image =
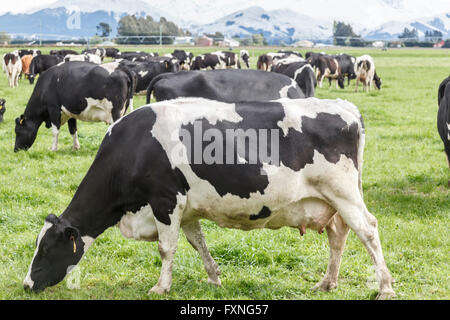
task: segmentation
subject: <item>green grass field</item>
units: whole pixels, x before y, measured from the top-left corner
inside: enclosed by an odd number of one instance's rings
[[[321,235],[310,230],[302,237],[293,229],[243,231],[219,228],[215,223],[203,220],[202,225],[210,252],[221,268],[222,288],[207,284],[207,276],[200,258],[181,233],[173,270],[173,284],[170,293],[163,296],[147,295],[148,290],[158,281],[161,263],[157,244],[124,239],[117,228],[111,228],[99,237],[79,264],[79,289],[68,288],[74,281],[67,279],[39,294],[24,292],[22,284],[35,250],[35,240],[48,213],[62,214],[92,162],[107,129],[106,124],[77,122],[81,148],[78,152],[71,151],[72,141],[66,125],[61,130],[58,153],[49,151],[52,140],[51,130],[41,126],[35,143],[28,152],[13,153],[15,118],[22,113],[34,87],[22,79],[18,88],[10,89],[4,73],[0,77],[0,98],[7,99],[5,120],[0,127],[0,299],[374,299],[377,293],[374,271],[369,255],[354,233],[350,233],[343,256],[338,288],[330,292],[314,292],[309,290],[324,276],[328,262],[328,242],[326,234]],[[344,51],[355,55],[370,54],[376,63],[377,73],[383,80],[383,90],[368,93],[354,92],[354,82],[343,90],[325,87],[316,91],[317,98],[345,98],[359,107],[366,124],[366,144],[363,175],[364,196],[368,208],[378,219],[380,236],[387,265],[396,281],[394,287],[398,299],[450,299],[450,269],[449,222],[450,208],[449,169],[436,126],[438,84],[450,74],[450,50],[403,49],[383,51],[372,49],[353,50],[345,48],[326,51],[332,53]],[[253,69],[259,54],[276,49],[250,49]],[[172,47],[146,47],[143,51],[172,52]],[[138,95],[134,101],[135,107],[145,104],[145,95]],[[195,54],[216,50],[196,48],[190,50]],[[13,49],[0,48],[2,54]]]

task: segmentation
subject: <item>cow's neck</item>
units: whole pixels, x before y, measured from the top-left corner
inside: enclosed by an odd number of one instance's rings
[[[95,168],[96,164],[95,160],[94,163],[81,183],[70,204],[61,216],[62,219],[68,221],[70,225],[77,228],[80,232],[81,236],[88,236],[94,238],[98,237],[102,233],[108,228],[118,223],[124,213],[120,202],[121,197],[115,193],[111,186],[113,182],[105,169]]]

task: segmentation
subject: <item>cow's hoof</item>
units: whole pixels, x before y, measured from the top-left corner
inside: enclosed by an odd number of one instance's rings
[[[313,288],[310,289],[313,291],[322,291],[326,292],[331,290],[337,288],[337,283],[328,281],[320,281],[320,282],[316,284]]]
[[[72,151],[78,151],[80,148],[79,144],[78,146],[74,146],[72,147]]]
[[[169,292],[170,288],[166,288],[156,285],[148,292],[148,294],[152,294],[153,293],[158,294],[160,295],[165,294]]]
[[[218,287],[222,286],[221,285],[221,281],[218,277],[217,280],[214,280],[210,278],[208,278],[208,283],[212,284]]]
[[[388,291],[381,292],[377,295],[376,300],[388,300],[394,298],[396,296],[394,291],[392,290],[386,290]]]

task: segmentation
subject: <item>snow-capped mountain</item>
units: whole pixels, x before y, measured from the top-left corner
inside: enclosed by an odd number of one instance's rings
[[[445,37],[450,37],[450,0],[339,0],[245,0],[217,0],[213,2],[209,0],[172,0],[168,1],[154,0],[105,0],[101,1],[83,0],[53,0],[46,0],[42,7],[34,7],[23,13],[7,13],[0,16],[0,30],[14,35],[23,34],[56,34],[77,37],[89,37],[95,35],[97,25],[101,22],[107,22],[113,29],[112,36],[116,35],[118,21],[124,14],[149,15],[156,20],[163,17],[196,34],[220,32],[227,35],[246,37],[255,33],[262,33],[270,43],[291,42],[302,39],[323,40],[331,37],[333,20],[340,21],[351,24],[355,32],[371,39],[392,39],[397,37],[405,27],[418,29],[420,36],[427,31],[440,30]],[[6,3],[1,6],[0,10],[8,10],[10,4]]]
[[[424,37],[426,31],[438,31],[442,33],[443,39],[450,38],[450,12],[430,17],[407,21],[407,22],[390,21],[374,29],[366,29],[361,32],[364,37],[368,39],[391,39],[396,38],[403,33],[404,28],[407,28],[411,30],[414,28],[418,31],[419,38]]]
[[[213,23],[199,26],[192,25],[190,29],[192,32],[200,34],[205,33],[211,33],[211,31],[217,31],[229,37],[234,37],[247,38],[254,34],[262,34],[269,44],[291,43],[300,39],[326,39],[330,37],[332,33],[332,22],[324,20],[314,19],[287,9],[267,11],[259,7],[251,7],[244,10],[237,11],[220,19]]]

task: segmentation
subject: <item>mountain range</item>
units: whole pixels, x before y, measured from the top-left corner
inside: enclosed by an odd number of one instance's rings
[[[97,33],[96,26],[101,22],[109,23],[115,36],[119,19],[126,14],[133,14],[140,16],[151,15],[156,21],[162,16],[194,34],[212,33],[220,32],[225,35],[245,38],[257,33],[262,33],[270,44],[291,43],[301,39],[316,40],[326,40],[331,38],[334,19],[351,24],[355,32],[368,39],[396,39],[405,27],[418,29],[419,37],[423,37],[426,31],[440,31],[444,38],[450,38],[450,0],[430,0],[426,2],[419,0],[343,0],[339,1],[319,0],[279,0],[275,1],[249,0],[245,1],[245,9],[238,9],[243,7],[242,0],[217,0],[213,3],[206,0],[173,0],[169,1],[143,0],[106,0],[99,2],[88,0],[58,0],[42,8],[35,8],[26,12],[16,13],[8,12],[0,15],[0,30],[16,36],[25,36],[29,38],[38,38],[41,34],[48,39],[67,37],[77,38],[90,37]]]

